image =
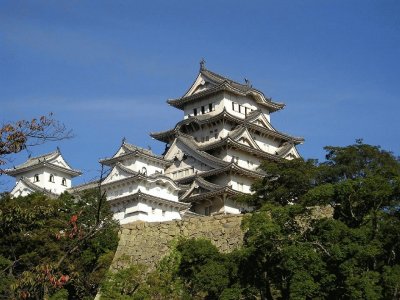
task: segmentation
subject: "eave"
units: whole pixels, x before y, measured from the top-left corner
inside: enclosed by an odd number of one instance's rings
[[[249,90],[245,91],[239,89],[235,87],[228,81],[224,81],[216,86],[200,92],[187,96],[182,97],[177,99],[171,99],[167,100],[168,104],[177,108],[183,110],[185,104],[220,92],[229,92],[238,95],[246,97],[247,96],[252,96],[258,104],[266,107],[271,113],[284,108],[285,104],[273,102],[272,101],[266,100],[262,93],[250,88]]]
[[[177,208],[180,210],[188,209],[190,206],[190,204],[184,203],[178,201],[174,201],[154,196],[144,193],[139,190],[137,193],[121,197],[108,200],[112,206],[115,206],[121,204],[126,204],[130,202],[139,200],[143,199],[147,201],[150,201],[155,202],[159,204],[167,205],[172,207]]]
[[[47,167],[54,170],[68,174],[74,177],[78,176],[82,174],[80,171],[66,168],[60,166],[52,163],[48,161],[42,161],[38,163],[30,166],[20,168],[10,169],[6,169],[5,172],[8,175],[16,177],[19,174],[38,169],[38,168]]]

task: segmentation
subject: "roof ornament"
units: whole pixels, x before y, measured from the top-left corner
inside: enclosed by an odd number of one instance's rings
[[[205,64],[206,62],[204,58],[202,58],[200,62],[200,70],[204,70],[205,68]]]
[[[244,79],[246,86],[250,87],[251,89],[252,86],[250,80],[246,78],[244,78]]]
[[[124,136],[122,139],[122,144],[124,144],[126,140],[126,138]]]
[[[58,145],[56,148],[56,149],[58,153],[60,153],[60,149]]]

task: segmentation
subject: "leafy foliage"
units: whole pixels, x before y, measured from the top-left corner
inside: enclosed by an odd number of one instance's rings
[[[107,207],[102,205],[100,215],[100,224],[96,217],[98,205],[97,193],[89,192],[79,198],[75,198],[67,194],[62,195],[59,199],[50,199],[43,195],[37,194],[17,198],[3,197],[0,201],[0,262],[2,269],[0,278],[7,278],[0,280],[0,294],[2,298],[13,299],[19,298],[28,299],[58,297],[67,294],[70,299],[82,299],[86,297],[92,297],[97,293],[97,288],[112,260],[117,243],[117,227]]]

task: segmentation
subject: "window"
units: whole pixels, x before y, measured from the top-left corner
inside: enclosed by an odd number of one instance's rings
[[[162,210],[162,216],[165,216],[166,211],[164,210]]]
[[[194,108],[193,111],[194,116],[197,116],[197,108]]]
[[[214,136],[216,140],[218,137],[218,133],[214,133],[216,134]]]
[[[53,182],[54,184],[54,175],[52,174],[50,174],[49,178],[49,182]]]
[[[235,111],[235,104],[236,103],[232,102],[232,110]]]
[[[201,113],[204,114],[205,114],[205,106],[201,106]]]
[[[142,167],[142,173],[143,175],[147,175],[147,171],[146,167]]]
[[[209,112],[213,111],[213,104],[211,103],[209,103]]]
[[[156,209],[153,207],[152,208],[152,214],[155,214],[156,213]]]
[[[209,141],[209,136],[206,136],[206,139],[204,140]]]
[[[242,105],[239,104],[238,108],[238,112],[241,113],[243,113]]]
[[[34,177],[34,182],[38,182],[39,180],[39,174],[35,174]]]
[[[66,186],[66,179],[64,178],[62,178],[61,184],[64,186]]]

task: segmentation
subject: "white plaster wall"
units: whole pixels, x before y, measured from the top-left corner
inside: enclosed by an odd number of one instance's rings
[[[194,101],[189,103],[184,106],[184,119],[186,119],[189,117],[194,116],[194,108],[198,109],[197,110],[197,115],[201,115],[202,114],[201,110],[201,106],[204,106],[205,110],[205,114],[210,113],[209,108],[209,104],[212,103],[213,105],[213,112],[214,110],[216,114],[220,111],[222,111],[220,103],[223,97],[222,93],[219,93],[206,98],[204,98],[198,101]]]
[[[143,168],[146,168],[147,172],[147,175],[151,175],[157,173],[155,172],[163,173],[164,169],[162,165],[157,163],[153,161],[148,160],[142,157],[135,157],[133,158],[127,159],[122,162],[123,165],[128,168],[136,172],[142,172]]]
[[[250,191],[251,186],[254,182],[254,180],[253,179],[235,174],[236,175],[232,175],[230,179],[230,182],[232,189],[245,193],[251,193],[251,189]]]
[[[196,131],[192,133],[191,134],[199,144],[214,142],[222,137],[226,136],[227,132],[226,129],[224,132],[224,126],[221,122],[220,124],[216,125],[213,126],[212,124],[208,125],[204,125],[201,129]],[[214,136],[217,134],[217,137]],[[225,133],[225,135],[222,134]]]
[[[252,136],[255,141],[257,144],[261,149],[262,150],[268,153],[275,154],[276,150],[279,148],[280,144],[280,142],[276,141],[274,141],[270,138],[259,135],[253,134]]]
[[[139,190],[144,193],[154,196],[162,198],[173,201],[178,201],[178,192],[168,188],[167,183],[166,185],[162,185],[155,182],[153,183],[147,182],[141,181],[143,182],[131,182],[128,184],[115,184],[104,187],[107,193],[107,199],[111,200],[122,197],[137,193]]]
[[[137,221],[154,222],[159,222],[168,221],[176,219],[181,219],[181,216],[178,210],[167,205],[158,204],[151,202],[151,204],[144,201],[133,201],[124,205],[120,204],[116,205],[112,205],[113,217],[121,224],[126,224]]]
[[[22,176],[26,178],[33,183],[42,188],[44,188],[56,194],[60,194],[64,192],[68,188],[70,188],[72,184],[70,175],[53,170],[45,167],[40,169],[34,170],[29,171],[16,177],[16,181],[18,182]],[[39,176],[39,181],[34,183],[34,177],[37,173]],[[49,182],[50,174],[54,174],[54,182]],[[62,184],[62,178],[66,178],[66,184],[64,187]]]
[[[222,159],[225,161],[230,162],[232,161],[232,157],[235,157],[234,162],[240,166],[246,169],[253,170],[253,171],[257,169],[260,165],[262,161],[258,158],[250,154],[245,152],[232,149],[228,149],[223,155],[224,155]]]
[[[199,173],[210,170],[212,168],[202,163],[194,158],[190,156],[188,156],[185,160],[179,161],[177,161],[173,164],[165,171],[165,175],[175,180],[181,178],[185,177],[190,176],[197,172]]]
[[[244,107],[248,108],[248,113],[257,109],[258,105],[255,100],[250,97],[246,97],[240,96],[225,92],[224,95],[223,104],[228,112],[233,115],[239,118],[243,119],[245,118],[245,114]],[[237,111],[238,109],[236,106],[234,111],[231,103],[236,103],[234,104],[239,105],[243,106],[241,112]]]

